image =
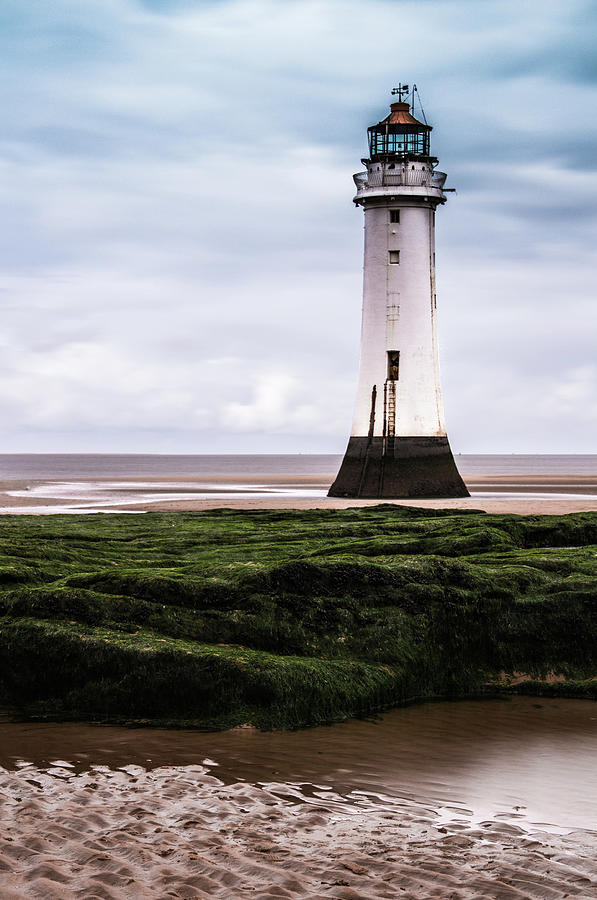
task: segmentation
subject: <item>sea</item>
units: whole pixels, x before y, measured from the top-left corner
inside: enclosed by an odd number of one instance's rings
[[[69,454],[21,453],[17,454],[0,454],[0,480],[47,479],[80,479],[109,478],[120,479],[246,475],[246,476],[319,475],[333,477],[339,468],[342,458],[342,454],[215,454]],[[457,454],[455,458],[462,476],[519,474],[524,475],[597,475],[597,454]]]

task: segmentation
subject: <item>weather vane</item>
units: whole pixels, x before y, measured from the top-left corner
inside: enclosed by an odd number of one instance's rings
[[[391,92],[392,95],[398,95],[401,102],[402,102],[404,97],[408,96],[409,92],[409,85],[402,85],[400,82],[399,86],[392,89]]]

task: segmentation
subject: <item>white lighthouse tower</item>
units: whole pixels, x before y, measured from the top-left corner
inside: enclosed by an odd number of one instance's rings
[[[445,429],[437,350],[434,230],[436,208],[447,200],[442,189],[447,175],[435,170],[438,160],[430,155],[430,126],[417,120],[404,98],[409,88],[401,86],[392,92],[399,95],[386,119],[369,128],[369,158],[362,161],[368,169],[354,176],[357,191],[354,202],[364,208],[365,224],[363,310],[360,367],[353,426],[345,457],[328,496],[375,498],[444,497],[469,496],[454,462]]]

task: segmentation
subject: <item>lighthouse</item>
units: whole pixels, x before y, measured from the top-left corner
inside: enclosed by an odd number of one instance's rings
[[[369,158],[361,160],[367,169],[354,176],[357,191],[353,201],[364,209],[364,277],[360,365],[352,431],[341,467],[328,495],[334,497],[389,498],[445,498],[470,496],[456,467],[446,433],[440,383],[436,323],[435,251],[434,246],[435,210],[447,200],[443,188],[447,176],[436,169],[438,160],[430,154],[430,126],[413,116],[416,88],[412,89],[413,109],[407,99],[408,87],[401,86],[392,92],[399,99],[391,104],[389,116],[368,129]]]

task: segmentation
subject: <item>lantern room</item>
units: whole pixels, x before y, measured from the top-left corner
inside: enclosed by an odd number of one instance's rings
[[[417,120],[410,112],[410,107],[407,102],[399,101],[391,104],[389,116],[377,124],[368,128],[370,161],[376,161],[385,160],[389,158],[430,158],[430,134],[432,127]]]

